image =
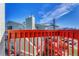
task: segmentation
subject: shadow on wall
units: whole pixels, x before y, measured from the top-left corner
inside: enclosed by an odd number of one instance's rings
[[[3,35],[2,39],[1,37],[0,48],[0,56],[4,56],[5,54],[5,36]]]

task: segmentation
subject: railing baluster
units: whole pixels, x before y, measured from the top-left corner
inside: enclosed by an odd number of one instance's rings
[[[54,56],[54,32],[52,32],[52,56]]]
[[[72,56],[74,56],[74,33],[71,35],[73,36],[72,39]]]
[[[36,47],[37,49],[36,50],[38,55],[38,32],[35,34],[37,35],[36,40],[37,38],[36,43]]]
[[[69,55],[69,32],[66,34],[68,35],[67,39],[68,41],[67,40],[68,45],[67,54],[68,57]]]
[[[79,31],[78,33],[78,57],[79,55]]]
[[[43,33],[44,35],[44,57],[46,54],[46,45],[47,47],[46,42],[47,40],[45,36],[45,32]]]
[[[55,31],[54,33],[54,40],[53,38],[54,42],[54,48],[53,46],[54,50],[54,57],[55,55]]]
[[[65,55],[65,38],[66,34],[65,36],[66,33],[64,31],[64,37],[63,35],[64,43],[63,45],[64,49],[64,57]]]
[[[28,56],[30,56],[30,32],[28,32]]]
[[[41,45],[40,48],[41,46],[40,51],[40,56],[42,56],[42,33],[40,33],[41,37]]]
[[[32,38],[33,43],[32,52],[34,57],[34,42],[35,44],[34,40],[35,36],[34,38],[34,31],[33,34],[33,38],[32,36],[33,40]]]
[[[23,33],[24,37],[24,57],[26,54],[26,36],[25,38],[26,33]]]
[[[50,38],[51,44],[50,42],[51,48],[51,57],[52,55],[52,32],[50,32]]]
[[[56,57],[58,54],[58,39],[59,41],[58,36],[58,32],[56,32],[57,34],[56,33],[57,39],[57,54]]]
[[[60,32],[60,56],[62,56],[62,32]]]
[[[8,56],[10,56],[10,45],[11,33],[10,34],[8,30]]]
[[[19,55],[22,55],[20,54],[21,50],[21,33],[17,34],[19,35]]]
[[[50,52],[49,51],[50,46],[49,48],[49,39],[47,39],[47,48],[48,46],[47,51],[47,53],[48,57]],[[47,37],[49,37],[49,32],[47,32]]]
[[[14,42],[14,56],[16,56],[16,39],[17,33],[15,33],[13,34]]]

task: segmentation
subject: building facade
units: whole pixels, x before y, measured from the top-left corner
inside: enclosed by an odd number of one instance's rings
[[[24,25],[25,29],[29,30],[34,29],[35,29],[35,17],[33,16],[29,16],[29,17],[25,19]]]

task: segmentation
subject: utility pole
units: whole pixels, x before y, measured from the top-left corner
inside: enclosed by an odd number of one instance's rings
[[[53,19],[53,30],[55,30],[55,19]]]
[[[56,22],[54,18],[50,23],[50,26],[54,27],[53,28],[54,31],[56,28],[56,24],[55,26]]]

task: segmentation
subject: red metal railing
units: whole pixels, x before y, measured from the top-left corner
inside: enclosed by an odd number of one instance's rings
[[[68,55],[66,56],[73,55],[71,56],[78,55],[79,57],[79,30],[8,30],[8,53],[9,57],[11,55],[17,56],[15,55],[24,55],[24,56],[26,55],[31,56],[35,56],[33,55],[40,56],[38,55],[42,56],[40,55],[45,56],[63,56]],[[12,45],[13,47],[13,48],[11,47]],[[13,54],[12,52],[13,50]]]

